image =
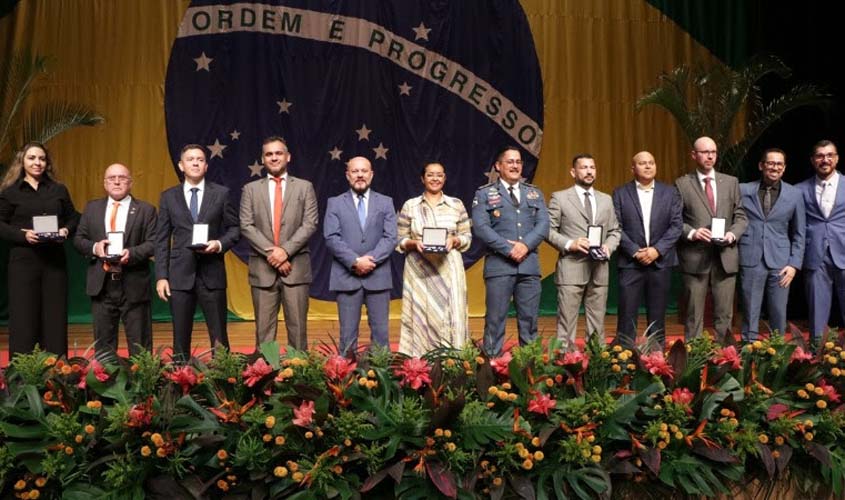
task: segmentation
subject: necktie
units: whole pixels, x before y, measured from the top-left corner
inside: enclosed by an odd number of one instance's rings
[[[828,181],[822,181],[822,189],[821,193],[819,197],[819,204],[821,208],[823,214],[825,218],[829,218],[830,213],[832,208],[832,204],[825,198],[826,193],[831,185]]]
[[[592,224],[594,220],[593,214],[593,210],[591,200],[591,194],[585,191],[584,196],[584,207],[587,214],[589,222]]]
[[[763,208],[764,216],[767,217],[771,209],[771,193],[772,187],[770,186],[766,186],[763,201]]]
[[[283,210],[283,196],[282,185],[283,177],[276,178],[272,178],[276,183],[273,212],[273,228],[274,244],[278,247],[280,239],[281,222]]]
[[[357,210],[358,214],[359,222],[363,231],[365,227],[366,221],[366,210],[365,199],[363,194],[358,194],[358,203]]]
[[[117,216],[120,204],[119,202],[113,202],[112,210],[109,221],[109,232],[116,232],[116,226]],[[110,263],[104,261],[102,265],[104,270],[108,272],[113,268]]]
[[[511,186],[508,188],[510,199],[513,205],[517,206],[519,205],[519,201],[516,196],[514,190],[514,188],[515,187]]]
[[[193,222],[197,224],[198,218],[198,194],[199,188],[194,187],[190,189],[191,195],[189,207]]]
[[[709,177],[704,177],[705,187],[705,193],[708,200],[709,206],[712,214],[715,215],[716,213],[716,204],[712,186],[711,183],[712,179]]]

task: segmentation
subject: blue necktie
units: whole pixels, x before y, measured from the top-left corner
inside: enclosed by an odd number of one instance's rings
[[[363,194],[358,194],[358,199],[359,197],[357,209],[359,221],[361,226],[362,230],[365,228],[366,220],[366,212],[365,199]]]
[[[198,220],[198,194],[199,188],[194,187],[190,189],[191,195],[189,207],[193,222],[196,223]]]

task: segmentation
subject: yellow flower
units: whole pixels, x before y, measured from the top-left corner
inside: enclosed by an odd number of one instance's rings
[[[156,451],[156,455],[157,457],[162,458],[166,457],[167,453],[168,452],[164,449],[166,448],[158,448]]]
[[[359,385],[362,386],[366,386],[368,379],[365,377],[360,377],[358,380]]]
[[[628,355],[624,352],[623,352],[618,355],[619,360],[623,361],[623,362],[628,360],[629,359],[629,355]]]
[[[836,365],[838,362],[838,360],[836,356],[830,355],[832,356],[828,356],[827,359],[828,363],[832,365]]]
[[[730,416],[731,412],[730,410],[726,408],[722,408],[720,411],[720,415],[724,417],[726,417]]]
[[[683,438],[684,436],[682,432],[678,431],[677,430],[674,434],[675,439],[678,440],[684,439]]]
[[[752,343],[752,345],[754,348],[755,349],[761,349],[763,345],[761,341],[757,340]]]
[[[590,458],[591,454],[592,455],[589,449],[585,449],[581,451],[581,454],[583,458]]]
[[[30,490],[28,497],[30,499],[38,499],[40,496],[40,491],[36,489]]]
[[[217,481],[216,485],[220,490],[224,491],[228,491],[229,487],[228,483],[225,480],[221,479]]]
[[[611,370],[615,373],[617,373],[621,371],[621,367],[617,364],[614,364],[611,368]]]
[[[456,450],[456,446],[455,443],[451,442],[449,442],[445,444],[445,449],[450,452],[454,452]]]
[[[824,389],[821,387],[816,387],[814,391],[814,392],[817,396],[821,396],[824,395]]]
[[[595,437],[594,435],[589,435],[586,439],[587,442],[590,443],[594,442],[596,438]]]
[[[288,474],[288,469],[282,466],[278,466],[276,467],[275,467],[273,472],[275,477],[283,478],[287,476]]]
[[[612,350],[616,353],[619,353],[623,351],[623,348],[619,345],[615,345]]]
[[[602,453],[602,449],[601,446],[596,445],[592,447],[592,454],[600,454]]]
[[[102,403],[100,401],[96,400],[94,401],[89,401],[86,403],[86,407],[90,409],[98,409],[102,407]]]
[[[601,456],[599,455],[592,455],[592,457],[591,458],[594,463],[599,463],[601,460]]]
[[[312,431],[307,431],[306,433],[305,431],[304,437],[309,440],[313,438],[314,435]]]
[[[783,445],[785,441],[783,437],[784,436],[776,436],[775,439],[775,444],[779,446],[781,446]]]
[[[764,434],[759,434],[758,437],[758,441],[762,444],[767,444],[769,440],[768,436]]]
[[[285,444],[285,437],[280,435],[275,437],[275,443],[277,446],[281,446]]]
[[[636,369],[636,365],[632,363],[630,363],[626,365],[626,368],[630,371],[632,371]]]
[[[14,488],[15,490],[20,491],[26,488],[27,486],[27,482],[21,479],[22,480],[19,480],[15,483]]]
[[[825,409],[827,406],[827,402],[824,400],[817,400],[816,403],[817,408],[821,409]]]
[[[445,429],[443,432],[444,437],[449,438],[451,438],[452,434],[451,430]]]
[[[495,404],[494,402],[489,402],[487,403],[486,404],[487,408],[492,408],[496,405]]]
[[[845,351],[841,351],[840,354],[840,358],[845,359]]]
[[[304,476],[305,475],[301,472],[294,472],[292,476],[292,479],[296,482],[300,482],[303,480]]]
[[[367,377],[371,378],[375,378],[376,377],[376,373],[371,369],[370,368],[367,372]]]
[[[515,449],[520,450],[524,449],[526,447],[520,442],[516,442],[514,446]]]
[[[804,438],[808,441],[812,441],[814,437],[813,433],[809,432],[807,432],[804,434]]]
[[[56,358],[55,356],[51,356],[47,358],[43,362],[45,366],[53,366],[56,362]]]
[[[293,377],[294,373],[293,369],[288,367],[282,370],[281,374],[283,378],[289,378]]]
[[[69,456],[74,454],[74,450],[72,447],[68,446],[64,448],[64,453]]]
[[[509,395],[508,393],[508,401],[512,402],[517,400],[518,399],[518,395],[514,393],[510,393]]]
[[[512,385],[510,383],[506,382],[502,384],[502,389],[506,390],[510,390],[512,387]]]
[[[824,344],[825,349],[829,350],[834,348],[834,343],[830,341],[829,341]]]
[[[443,429],[439,428],[437,428],[434,433],[435,435],[435,437],[442,437],[443,435]]]
[[[36,487],[41,488],[45,486],[47,482],[47,478],[38,476],[35,481],[35,483]]]
[[[368,380],[366,384],[367,389],[372,389],[376,387],[378,383],[378,382],[374,380]]]
[[[493,477],[492,484],[496,487],[502,486],[503,480],[501,477],[495,477],[494,479]]]
[[[531,444],[536,447],[538,447],[541,445],[540,438],[535,436],[531,440]]]
[[[527,449],[523,448],[518,451],[518,453],[519,457],[524,459],[529,457],[530,453]]]
[[[339,465],[335,465],[332,469],[333,472],[337,475],[338,475],[342,474],[343,470],[343,468]]]
[[[660,450],[662,450],[666,448],[668,444],[666,441],[658,441],[657,446]]]
[[[601,358],[603,359],[607,359],[611,356],[610,355],[607,351],[602,351],[600,355]]]
[[[841,375],[842,371],[837,367],[833,367],[831,370],[831,374],[836,377],[838,377]]]
[[[809,398],[809,394],[803,389],[799,389],[797,392],[797,396],[800,398],[804,399],[808,399]]]
[[[769,355],[773,355],[777,352],[776,351],[773,347],[769,347],[767,350],[767,352]]]
[[[228,457],[228,452],[224,449],[219,449],[216,454],[217,458],[221,461],[225,461]]]
[[[478,365],[483,365],[485,362],[484,358],[480,356],[476,356],[475,360]]]
[[[269,434],[266,433],[262,435],[262,438],[263,442],[268,443],[272,441],[273,440],[273,436]]]
[[[155,446],[160,447],[163,445],[164,441],[160,433],[155,433],[150,436],[151,443],[152,442]]]
[[[544,458],[544,453],[540,450],[538,450],[534,452],[533,457],[535,461],[542,461]]]
[[[493,385],[491,385],[488,389],[488,394],[491,395],[495,395],[497,394],[499,390],[497,386]]]
[[[94,426],[90,424],[87,424],[84,428],[85,432],[88,434],[93,434],[95,431],[96,430]]]
[[[265,426],[269,429],[274,427],[276,422],[274,415],[270,415],[266,417],[265,422]]]
[[[527,470],[531,470],[533,467],[533,461],[529,460],[531,459],[527,459],[523,461],[522,465],[523,469]]]
[[[141,447],[140,452],[143,457],[149,457],[152,453],[152,451],[150,447],[146,445],[145,445]]]
[[[660,429],[660,431],[667,431],[668,429],[668,425],[665,423],[661,423],[659,427]]]
[[[812,428],[814,424],[812,420],[811,420],[808,419],[803,422],[804,426],[808,428]]]

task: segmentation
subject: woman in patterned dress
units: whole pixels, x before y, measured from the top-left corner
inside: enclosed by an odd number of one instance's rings
[[[398,215],[398,251],[406,254],[403,279],[404,284],[399,351],[412,356],[419,356],[435,348],[449,346],[460,348],[469,340],[465,273],[461,253],[469,249],[471,242],[471,221],[461,200],[445,195],[442,191],[446,181],[445,168],[439,163],[427,163],[424,168],[421,179],[424,187],[423,195],[407,200]],[[428,227],[447,228],[446,253],[425,253],[422,244],[422,231]]]

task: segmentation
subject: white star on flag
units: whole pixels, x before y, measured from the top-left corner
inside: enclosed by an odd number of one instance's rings
[[[384,147],[383,143],[380,142],[378,147],[374,148],[372,148],[375,153],[375,159],[380,159],[378,158],[387,159],[387,153],[389,150],[388,148]]]
[[[293,103],[286,100],[286,98],[284,98],[280,101],[276,101],[276,103],[279,107],[279,111],[278,112],[279,114],[284,113],[289,114],[289,110]]]
[[[210,72],[210,63],[215,59],[207,57],[203,51],[198,58],[192,59],[196,62],[197,66],[195,71],[205,70]]]
[[[398,86],[399,88],[399,94],[401,95],[405,95],[410,96],[410,91],[413,87],[408,84],[407,82],[403,82],[402,84]]]
[[[239,140],[239,138],[241,134],[236,128],[234,131],[229,134],[232,140]]]
[[[214,157],[218,157],[222,159],[223,158],[222,151],[229,146],[220,143],[218,139],[215,139],[215,143],[211,145],[207,145],[207,148],[212,152],[209,159],[213,159]]]
[[[369,135],[372,130],[367,128],[366,124],[362,124],[362,128],[355,130],[358,135],[358,139],[359,141],[364,140],[369,140]]]
[[[257,160],[251,165],[246,166],[249,168],[250,172],[250,177],[259,176],[261,175],[261,171],[263,167],[263,165],[259,164]]]
[[[411,29],[415,32],[415,40],[424,40],[428,41],[428,35],[432,28],[426,28],[423,22],[421,21],[420,25]]]
[[[343,151],[341,150],[336,146],[331,150],[327,152],[329,153],[327,154],[331,155],[331,160],[339,160],[341,159],[341,155]]]

